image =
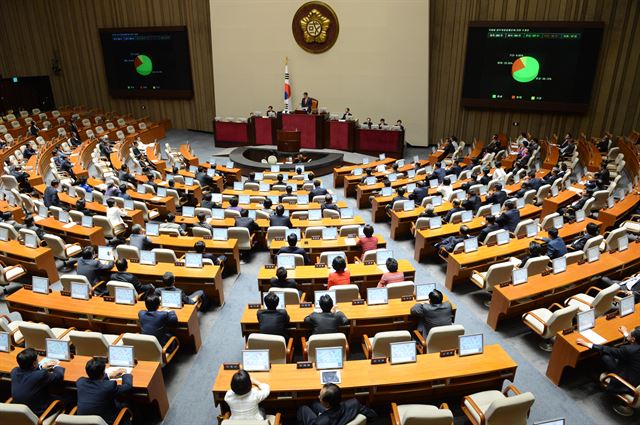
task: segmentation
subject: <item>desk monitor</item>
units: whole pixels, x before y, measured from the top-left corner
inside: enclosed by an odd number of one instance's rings
[[[403,210],[406,211],[411,211],[415,210],[415,204],[413,200],[407,200],[409,201],[404,201],[403,206]]]
[[[420,161],[419,157],[418,155],[414,155],[413,158],[413,162],[415,163],[419,163]]]
[[[115,303],[117,304],[132,305],[136,304],[136,295],[134,289],[125,287],[116,286],[114,292]]]
[[[69,223],[70,221],[70,217],[68,212],[64,211],[60,211],[58,215],[58,221],[62,222],[63,223]]]
[[[87,202],[93,202],[93,199],[94,197],[92,192],[86,192],[84,198],[86,203]]]
[[[182,307],[182,290],[161,290],[161,305],[166,308],[181,309]]]
[[[64,361],[68,361],[71,359],[70,346],[70,341],[64,341],[53,338],[46,338],[46,357],[52,359]]]
[[[607,208],[613,208],[614,204],[615,206],[615,201],[613,197],[614,196],[610,196],[607,200]]]
[[[313,210],[308,210],[308,220],[310,221],[314,221],[321,220],[322,218],[322,213],[320,209],[311,209]]]
[[[70,197],[76,197],[76,192],[74,187],[73,186],[69,186],[67,192]]]
[[[431,203],[434,207],[441,206],[443,202],[443,200],[442,196],[432,196],[431,199]]]
[[[536,236],[538,232],[538,228],[536,223],[530,223],[526,225],[526,236],[529,238],[535,237]]]
[[[404,159],[400,159],[396,161],[396,163],[398,166],[400,168],[405,166],[405,161]]]
[[[397,174],[395,173],[391,173],[387,176],[387,180],[390,182],[395,182],[397,179]]]
[[[376,166],[376,171],[379,172],[384,172],[386,168],[387,167],[383,164],[380,164]]]
[[[167,195],[167,189],[163,187],[158,187],[156,193],[157,196],[160,197],[166,197]]]
[[[248,217],[254,219],[252,220],[256,220],[257,219],[257,215],[256,210],[248,210]]]
[[[239,195],[238,198],[238,203],[243,205],[247,205],[251,203],[250,199],[250,195]]]
[[[483,353],[483,334],[473,334],[469,335],[459,335],[459,356],[465,356]]]
[[[185,217],[190,217],[190,218],[195,216],[195,207],[191,206],[184,206],[182,209],[182,215]]]
[[[568,190],[572,187],[572,184],[570,180],[568,178],[564,183],[564,187],[567,191]]]
[[[309,199],[308,195],[297,195],[297,201],[296,201],[298,205],[308,205],[309,203]]]
[[[71,298],[75,299],[86,300],[90,299],[90,286],[84,283],[80,282],[72,282],[70,287],[71,291]]]
[[[319,291],[314,291],[314,307],[317,309],[321,308],[320,307],[319,302],[321,297],[325,295],[329,295],[333,301],[333,305],[335,306],[337,302],[336,300],[335,291],[327,290],[321,290]]]
[[[458,176],[454,174],[452,174],[447,176],[449,179],[451,184],[454,184],[457,180],[458,182]],[[430,170],[427,172],[431,172]]]
[[[586,253],[587,261],[588,262],[590,263],[598,260],[600,256],[600,251],[599,246],[596,246],[589,248]]]
[[[437,217],[433,217],[429,218],[429,229],[437,229],[442,227],[442,218],[439,216],[435,216]]]
[[[370,176],[372,177],[367,177],[365,180],[365,185],[372,185],[376,184],[377,180],[376,177]]]
[[[92,228],[93,226],[93,217],[89,216],[82,216],[81,221],[81,225],[84,227],[88,228]]]
[[[214,177],[216,173],[215,166],[215,164],[212,164],[212,168],[208,168],[207,171],[207,175],[211,177]]]
[[[430,179],[429,182],[429,187],[433,189],[437,188],[439,184],[439,183],[438,179]]]
[[[484,196],[487,195],[488,191],[488,189],[486,185],[482,185],[479,189],[479,194],[480,196]]]
[[[213,241],[227,241],[228,239],[228,229],[226,228],[213,228],[212,237]]]
[[[510,240],[510,236],[508,232],[509,231],[500,231],[496,236],[497,245],[503,245],[508,244]]]
[[[167,182],[172,181],[174,181],[174,177],[173,174],[166,174],[165,179]]]
[[[46,206],[42,205],[41,204],[38,208],[38,216],[39,216],[43,218],[47,218],[48,216],[48,209]]]
[[[464,201],[466,197],[466,193],[465,192],[461,190],[459,190],[455,191],[456,194],[456,198],[460,200],[460,201]]]
[[[628,242],[629,244],[628,236],[626,235],[624,235],[618,239],[618,250],[620,251],[624,251],[628,249]]]
[[[7,353],[11,351],[10,340],[9,333],[5,332],[0,332],[0,352],[5,352]]]
[[[219,220],[224,219],[224,210],[220,208],[214,208],[210,211],[212,211],[212,219]]]
[[[492,204],[490,214],[494,216],[496,216],[500,215],[501,209],[501,208],[500,204]]]
[[[352,208],[346,207],[345,208],[341,208],[339,209],[340,215],[342,219],[350,219],[354,218],[354,211]]]
[[[270,171],[272,172],[276,172],[276,173],[280,172],[280,166],[278,165],[271,165],[270,167]]]
[[[32,288],[33,292],[43,294],[49,294],[49,283],[47,278],[45,277],[36,276],[32,276]]]
[[[553,218],[553,226],[557,229],[558,229],[562,228],[564,224],[563,218],[562,216],[558,216]]]
[[[393,193],[393,188],[389,187],[383,187],[381,190],[381,196],[391,196]]]
[[[138,184],[136,188],[136,192],[139,194],[144,194],[146,193],[146,189],[144,185],[142,184]]]
[[[577,322],[578,332],[583,332],[593,328],[595,325],[595,309],[591,309],[586,311],[577,313]]]
[[[295,257],[291,254],[281,254],[277,255],[277,266],[278,268],[283,267],[288,270],[297,268],[296,267],[295,261]]]
[[[552,264],[553,274],[557,274],[566,271],[567,267],[566,257],[562,256],[563,257],[559,257],[552,260]]]
[[[379,160],[381,160],[381,161],[386,159],[386,154],[384,153],[380,153],[379,156]]]
[[[478,250],[478,239],[477,237],[474,237],[466,239],[463,241],[464,245],[464,253],[469,253],[474,252]]]
[[[553,186],[551,189],[551,193],[552,197],[556,197],[558,195],[559,191],[557,186]]]
[[[395,365],[393,364],[413,363],[417,361],[417,356],[416,341],[406,341],[402,342],[390,343],[390,364]]]
[[[429,299],[429,294],[436,289],[436,283],[426,283],[422,284],[415,284],[415,291],[416,301],[424,301]]]
[[[212,195],[211,193],[212,201],[212,202],[219,203],[217,204],[222,203],[223,198],[221,193],[213,193]]]
[[[519,183],[520,179],[520,176],[518,174],[514,174],[513,177],[513,183],[515,184]]]
[[[343,365],[343,347],[317,347],[316,350],[316,370],[335,369],[342,369]]]
[[[114,260],[112,248],[108,246],[98,246],[98,259],[102,261],[112,261]]]
[[[273,293],[277,295],[278,297],[278,302],[277,309],[285,309],[286,307],[285,297],[285,293],[280,291],[270,291],[266,292],[263,292],[262,297],[262,303],[265,308],[266,308],[265,298],[269,293]]]
[[[355,176],[361,176],[363,173],[363,169],[361,168],[357,168],[353,170],[352,174]]]
[[[155,252],[151,251],[142,250],[141,252],[140,250],[140,256],[139,263],[142,265],[156,265],[156,257]]]
[[[461,222],[463,223],[467,223],[473,220],[473,211],[467,210],[465,211],[463,211],[461,215]]]
[[[24,237],[24,245],[29,248],[38,248],[37,235],[33,234],[25,234]]]
[[[518,209],[520,209],[524,208],[525,204],[525,199],[523,198],[518,198],[516,202],[516,205]]]
[[[633,314],[635,310],[635,304],[634,295],[630,295],[620,299],[619,304],[620,317],[624,317],[628,315]]]
[[[135,367],[134,347],[126,345],[109,345],[108,360],[110,367]]]
[[[532,425],[565,425],[565,420],[564,418],[560,418],[558,419],[553,419],[544,421],[534,422],[534,424]]]
[[[386,262],[388,258],[393,258],[393,252],[392,250],[384,249],[380,249],[376,251],[376,264],[379,266],[386,266]]]
[[[203,258],[201,253],[186,253],[185,256],[185,267],[192,268],[202,268],[203,266]]]
[[[410,183],[406,185],[406,191],[409,193],[413,193],[416,187],[416,184],[414,183]]]
[[[242,191],[244,188],[244,184],[241,182],[236,181],[236,182],[233,183],[233,190],[238,191]]]
[[[9,231],[7,228],[1,227],[0,228],[0,241],[2,241],[7,242],[9,239]]]
[[[242,350],[242,366],[243,370],[250,372],[265,372],[270,370],[269,350]]]
[[[528,270],[525,268],[522,268],[518,269],[514,269],[512,272],[512,282],[514,286],[522,284],[527,282],[528,280]]]
[[[366,158],[366,157],[362,159],[362,164],[365,165],[369,164],[369,158]]]
[[[276,205],[280,203],[279,201],[279,197],[274,195],[270,195],[269,197],[268,195],[268,199],[270,199],[274,205]]]
[[[416,170],[412,169],[407,171],[407,177],[410,178],[415,178],[416,174]]]
[[[229,161],[225,164],[225,168],[230,169],[234,168],[234,163],[233,161]]]
[[[124,200],[124,209],[129,211],[134,210],[134,201],[132,200]]]
[[[262,192],[269,192],[270,190],[270,185],[267,183],[260,183],[259,186],[259,191]]]
[[[336,227],[328,227],[322,229],[322,239],[325,240],[333,240],[337,239],[338,234],[337,229]]]
[[[367,305],[377,305],[388,304],[388,289],[385,287],[381,288],[367,288]]]
[[[288,238],[290,234],[295,234],[298,240],[302,239],[301,238],[301,232],[300,228],[290,228],[292,229],[287,228],[285,231],[285,239],[287,239]]]
[[[147,236],[159,236],[159,224],[155,223],[147,223],[145,227],[145,231]]]

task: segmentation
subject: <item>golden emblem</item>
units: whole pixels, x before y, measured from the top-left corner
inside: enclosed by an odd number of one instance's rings
[[[304,41],[307,43],[324,43],[327,38],[327,31],[331,23],[330,19],[324,16],[316,9],[312,9],[309,14],[301,19],[300,24],[304,37]]]

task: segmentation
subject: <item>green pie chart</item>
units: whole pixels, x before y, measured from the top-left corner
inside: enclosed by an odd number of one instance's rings
[[[144,55],[137,55],[134,61],[134,65],[137,73],[143,76],[147,76],[151,73],[153,69],[153,65],[151,60],[148,56]]]
[[[527,83],[533,80],[537,77],[539,70],[540,66],[538,60],[533,57],[528,56],[524,56],[519,58],[513,62],[511,72],[513,78],[517,81],[521,83]]]

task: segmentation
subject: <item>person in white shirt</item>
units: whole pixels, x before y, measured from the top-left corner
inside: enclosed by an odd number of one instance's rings
[[[114,199],[110,198],[106,200],[107,204],[106,216],[109,221],[116,232],[120,229],[124,228],[125,224],[123,220],[123,217],[127,216],[127,211],[116,206]]]
[[[450,197],[453,190],[450,179],[448,177],[444,177],[442,185],[439,186],[438,191],[442,196],[443,200],[445,201],[449,200]]]
[[[503,169],[501,161],[497,161],[496,163],[496,167],[492,175],[492,180],[497,180],[504,181],[506,177],[506,171]]]
[[[248,372],[244,370],[240,370],[233,375],[231,382],[231,389],[226,392],[224,400],[230,408],[230,420],[265,420],[265,415],[260,411],[259,404],[270,395],[270,388],[268,384],[260,382],[251,378]]]

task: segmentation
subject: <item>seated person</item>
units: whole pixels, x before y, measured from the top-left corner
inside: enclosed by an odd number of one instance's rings
[[[196,304],[197,300],[202,297],[204,297],[204,294],[203,290],[198,290],[188,296],[180,289],[175,287],[175,275],[171,272],[165,272],[162,278],[162,287],[156,288],[155,294],[161,297],[162,291],[178,291],[181,293],[182,303],[190,305]]]
[[[259,332],[265,334],[278,335],[287,338],[287,329],[290,319],[286,309],[277,309],[279,302],[279,296],[273,292],[268,292],[264,297],[264,302],[266,309],[257,310],[257,316],[259,327]]]
[[[405,280],[403,271],[398,272],[398,263],[396,259],[392,258],[388,258],[386,261],[386,266],[388,271],[383,274],[377,286],[379,288],[385,287],[390,283],[402,282]]]
[[[242,211],[243,208],[239,206],[239,200],[237,196],[234,196],[234,197],[230,199],[229,204],[230,206],[226,209],[233,210],[238,211],[238,212]]]
[[[138,316],[141,332],[142,334],[155,336],[161,347],[164,347],[172,335],[166,328],[175,328],[179,322],[175,310],[160,308],[161,300],[159,296],[155,294],[150,294],[145,300],[146,311],[142,310],[138,312]]]
[[[116,268],[118,271],[111,274],[110,279],[111,281],[126,282],[131,283],[134,287],[138,294],[142,293],[145,294],[150,291],[152,292],[156,289],[153,284],[145,284],[141,283],[137,277],[133,274],[127,272],[128,266],[128,262],[126,258],[120,258],[115,262]]]
[[[290,233],[287,237],[288,246],[283,247],[278,250],[277,255],[282,254],[297,254],[302,256],[304,260],[305,265],[311,264],[311,261],[306,251],[302,248],[296,246],[298,239],[296,234]]]
[[[442,167],[442,163],[440,162],[436,162],[434,169],[432,173],[429,177],[429,180],[436,179],[437,179],[439,184],[442,184],[444,179],[446,175],[446,170]]]
[[[159,229],[166,229],[177,230],[181,236],[185,236],[188,234],[187,233],[183,226],[177,223],[175,223],[175,215],[172,213],[168,213],[165,219],[165,222],[159,225]]]
[[[579,251],[583,249],[587,241],[592,238],[599,235],[599,226],[594,223],[588,223],[584,233],[570,244],[569,248],[575,251]]]
[[[422,201],[428,194],[428,189],[426,185],[425,181],[421,181],[417,182],[416,187],[413,191],[409,196],[409,199],[413,199],[416,206],[417,206],[421,205]]]
[[[563,256],[568,252],[565,244],[562,238],[558,237],[558,229],[551,227],[553,228],[548,229],[547,233],[549,237],[540,239],[546,243],[547,250],[547,255],[551,259],[557,258]]]
[[[288,273],[286,268],[282,267],[278,267],[276,271],[276,276],[270,279],[270,288],[288,288],[297,289],[297,282],[293,279],[287,278]]]
[[[270,393],[270,388],[268,384],[260,382],[251,378],[248,372],[244,370],[238,370],[232,377],[230,387],[232,388],[225,393],[224,400],[228,405],[230,412],[230,420],[260,421],[266,418],[259,407],[259,403],[268,397]]]
[[[377,249],[378,245],[378,237],[373,236],[374,232],[374,228],[370,224],[366,224],[363,229],[364,236],[358,238],[357,245],[360,249],[362,254],[368,251]]]
[[[344,425],[351,422],[360,414],[366,417],[368,422],[374,421],[377,417],[375,411],[363,405],[355,398],[350,399],[343,402],[340,388],[334,384],[324,384],[319,395],[319,402],[315,401],[309,406],[302,406],[298,409],[297,416],[298,425]]]
[[[204,241],[200,240],[194,244],[194,252],[201,254],[203,259],[207,259],[212,261],[214,265],[218,265],[219,266],[224,267],[225,262],[227,259],[226,255],[223,254],[219,256],[215,254],[205,252],[206,245]]]
[[[129,245],[136,247],[139,251],[146,250],[151,250],[154,246],[152,241],[145,235],[145,232],[141,225],[137,224],[134,224],[131,229],[131,234],[129,240]]]
[[[279,202],[283,202],[283,199],[286,197],[291,197],[296,195],[293,194],[293,190],[292,186],[288,185],[287,185],[285,189],[285,193],[280,195],[279,196]]]
[[[418,329],[426,339],[429,332],[433,327],[451,325],[453,322],[453,316],[452,307],[449,302],[443,302],[443,294],[438,290],[434,290],[429,293],[429,301],[425,303],[416,303],[411,309],[410,314],[419,320],[418,325]]]
[[[265,198],[265,200],[263,202],[263,207],[260,211],[264,212],[270,216],[273,212],[272,207],[273,203],[271,199],[267,198]]]
[[[373,177],[373,169],[371,168],[367,168],[365,171],[365,175],[362,176],[360,182],[360,184],[365,184],[366,180],[370,177]]]
[[[387,209],[392,209],[395,202],[401,201],[405,201],[408,199],[404,196],[407,190],[403,187],[398,187],[396,190],[396,195],[387,206]]]
[[[462,242],[470,237],[470,231],[469,227],[465,225],[461,225],[459,231],[458,235],[452,235],[444,238],[439,242],[435,244],[436,248],[443,251],[447,253],[451,253],[454,249],[457,244]]]
[[[216,208],[220,208],[223,206],[222,205],[213,201],[212,202],[212,197],[211,193],[205,193],[207,194],[203,194],[202,200],[200,204],[201,207],[204,208],[212,209]]]
[[[329,273],[328,279],[328,283],[327,287],[329,290],[332,286],[341,285],[345,285],[350,284],[350,271],[346,270],[347,265],[345,259],[340,256],[333,258],[332,267],[334,271]]]
[[[453,214],[460,211],[464,211],[464,208],[462,208],[460,199],[455,198],[452,202],[452,207],[445,215],[443,219],[444,222],[450,222],[451,218]]]
[[[492,187],[487,196],[484,204],[487,205],[495,204],[502,205],[506,200],[508,196],[506,192],[504,191],[501,183],[495,183]]]
[[[500,230],[500,226],[496,222],[496,217],[492,215],[488,215],[490,216],[485,217],[486,223],[482,230],[480,232],[478,236],[478,241],[483,244],[486,237],[489,233],[495,231]]]
[[[349,322],[346,316],[333,305],[333,299],[328,295],[326,294],[320,297],[319,304],[322,312],[314,312],[304,318],[304,322],[306,326],[311,327],[312,331],[312,335],[335,333],[339,332],[339,326],[347,326]]]
[[[50,386],[61,383],[64,379],[65,369],[61,366],[59,366],[57,361],[51,360],[39,366],[38,361],[38,353],[32,348],[27,348],[20,352],[16,356],[18,367],[13,368],[11,372],[11,396],[14,404],[24,404],[37,416],[42,415],[53,401],[57,399],[50,392]]]
[[[80,212],[85,216],[89,216],[91,217],[97,214],[93,211],[86,208],[86,200],[82,199],[77,200],[77,201],[74,209],[79,212]]]
[[[278,205],[275,209],[275,214],[270,215],[269,220],[269,226],[285,226],[289,228],[293,227],[291,222],[290,217],[284,215],[285,209],[283,205]]]
[[[543,255],[543,246],[538,243],[534,241],[533,241],[529,243],[528,252],[526,256],[522,258],[519,268],[523,268],[528,260]]]
[[[482,175],[477,177],[476,179],[477,183],[484,185],[488,185],[491,180],[491,174],[490,176],[491,171],[489,167],[484,167],[482,170]]]
[[[23,220],[23,224],[21,228],[23,229],[30,230],[36,233],[38,237],[42,240],[44,238],[45,232],[42,228],[36,225],[35,224],[34,220],[34,216],[28,215]]]
[[[332,195],[329,194],[325,195],[325,201],[323,205],[321,207],[322,212],[326,209],[334,210],[339,212],[339,208],[338,205],[333,202],[333,198]]]
[[[95,258],[95,252],[93,246],[88,245],[83,248],[81,257],[77,263],[77,274],[86,277],[91,285],[94,285],[108,276],[110,271],[114,265],[114,261],[107,261],[103,262]],[[100,287],[96,291],[103,296],[106,292],[106,288]]]
[[[420,214],[419,214],[418,218],[430,218],[438,216],[435,212],[433,204],[428,203],[425,207],[424,211]]]
[[[250,236],[257,232],[260,228],[259,227],[253,218],[249,217],[249,211],[243,208],[240,212],[241,217],[236,217],[234,225],[236,227],[243,227],[249,230]]]
[[[462,202],[462,208],[465,210],[469,210],[473,211],[474,215],[475,215],[482,204],[481,198],[478,195],[475,190],[467,189],[467,199]]]
[[[529,189],[532,190],[538,191],[538,190],[544,183],[544,181],[536,176],[536,171],[532,170],[527,173],[528,178],[527,180]]]
[[[501,215],[497,217],[496,221],[500,228],[504,229],[510,232],[514,232],[517,226],[520,221],[520,213],[517,208],[515,200],[506,200],[503,206]]]
[[[132,375],[126,373],[124,368],[117,369],[109,374],[105,374],[105,360],[96,357],[90,359],[87,363],[85,369],[88,377],[80,377],[76,383],[77,391],[77,415],[95,415],[100,416],[103,420],[109,424],[113,424],[122,405],[116,400],[127,394],[131,391],[133,384],[133,379]],[[121,385],[118,385],[117,378],[123,379]]]
[[[560,208],[557,212],[562,215],[565,221],[571,221],[575,220],[576,215],[576,211],[584,209],[586,202],[593,196],[594,192],[594,188],[588,188],[583,190],[581,194],[581,198],[567,206],[566,209]],[[589,215],[588,214],[585,210],[585,215]]]
[[[213,226],[207,222],[207,219],[205,214],[203,213],[199,213],[195,215],[198,221],[198,222],[193,225],[194,227],[198,227],[203,228],[209,230],[213,235]]]

